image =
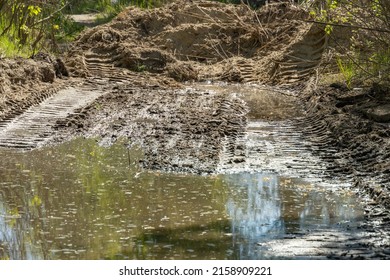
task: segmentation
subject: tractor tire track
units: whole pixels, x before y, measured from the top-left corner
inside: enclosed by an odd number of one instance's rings
[[[80,108],[85,106],[104,94],[102,90],[97,87],[90,87],[85,86],[81,87],[70,87],[60,90],[55,94],[42,101],[40,104],[32,106],[17,116],[8,118],[0,121],[0,147],[11,148],[16,148],[28,150],[42,146],[54,133],[52,126],[60,119],[65,119],[69,114],[74,113],[76,109]]]

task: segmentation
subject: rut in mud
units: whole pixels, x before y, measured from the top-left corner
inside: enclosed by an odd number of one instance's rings
[[[228,169],[240,171],[247,171],[260,170],[277,172],[281,174],[303,177],[309,177],[320,180],[322,176],[326,176],[327,164],[317,157],[311,152],[316,148],[308,141],[307,141],[302,133],[298,120],[280,121],[264,121],[258,120],[249,122],[246,128],[246,134],[244,138],[239,140],[245,148],[242,152],[235,151],[235,153],[242,154],[241,158],[234,154],[229,152],[229,145],[225,146],[221,154],[220,170]],[[331,154],[335,150],[316,147],[324,153]]]
[[[85,87],[71,87],[60,90],[54,95],[48,98],[39,104],[31,107],[17,117],[7,120],[0,121],[0,147],[27,149],[32,149],[44,145],[46,140],[53,135],[53,131],[52,126],[60,119],[65,119],[69,114],[74,113],[75,110],[93,102],[98,97],[102,95],[103,91],[99,90],[96,86],[89,88]]]

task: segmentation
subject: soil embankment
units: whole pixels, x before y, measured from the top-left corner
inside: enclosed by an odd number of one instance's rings
[[[39,104],[41,101],[55,93],[61,85],[61,78],[69,75],[61,59],[56,59],[44,54],[39,54],[31,59],[0,59],[0,121],[10,119],[22,113],[31,106]]]
[[[207,1],[197,1],[193,3],[186,1],[179,1],[159,9],[149,10],[129,8],[108,24],[90,29],[80,36],[68,53],[66,63],[73,74],[87,76],[102,75],[109,76],[114,74],[112,68],[124,68],[136,72],[148,72],[162,75],[178,81],[196,81],[213,80],[235,82],[255,82],[273,84],[300,84],[311,76],[320,62],[322,53],[326,44],[326,37],[323,29],[304,21],[310,18],[309,14],[302,9],[285,3],[274,5],[269,5],[258,11],[254,11],[243,5],[229,5]]]

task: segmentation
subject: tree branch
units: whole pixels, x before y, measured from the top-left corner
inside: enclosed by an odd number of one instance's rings
[[[59,9],[55,11],[51,14],[45,18],[42,19],[36,22],[29,27],[33,27],[41,23],[49,20],[55,16],[56,14],[60,12],[64,9],[69,5],[69,2],[66,2],[64,6],[63,6]]]

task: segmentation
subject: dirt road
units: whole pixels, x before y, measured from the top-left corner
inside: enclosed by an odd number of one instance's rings
[[[0,139],[2,146],[11,147],[16,143],[22,143],[24,148],[36,148],[39,136],[54,144],[79,136],[100,137],[102,145],[109,145],[122,136],[127,138],[130,145],[142,145],[145,155],[142,165],[146,168],[177,172],[208,173],[234,168],[260,168],[270,155],[270,150],[274,151],[273,157],[280,161],[275,169],[298,170],[308,168],[316,176],[348,178],[362,196],[367,196],[367,228],[373,228],[372,238],[364,244],[372,249],[370,258],[388,258],[390,209],[390,163],[389,90],[382,87],[349,91],[335,85],[307,91],[313,83],[326,45],[325,33],[316,26],[302,21],[310,16],[302,9],[284,4],[270,5],[256,13],[243,6],[234,6],[205,1],[190,2],[180,1],[164,8],[151,11],[129,8],[108,24],[89,29],[82,34],[60,61],[39,57],[25,63],[21,61],[1,60],[0,109]],[[55,99],[65,93],[65,86],[72,86],[74,92],[65,99],[73,102],[68,109],[58,110]],[[30,142],[23,134],[16,133],[16,128],[36,132]],[[249,140],[260,136],[261,135],[264,147],[250,146]],[[44,129],[40,122],[47,109],[51,112],[46,117]],[[295,157],[283,158],[288,154],[300,154],[298,162]],[[63,60],[67,71],[58,70]],[[219,90],[206,87],[215,82]],[[238,92],[256,92],[249,97]],[[33,114],[36,121],[26,124]],[[268,86],[268,94],[259,85]],[[310,152],[316,159],[305,156]]]

